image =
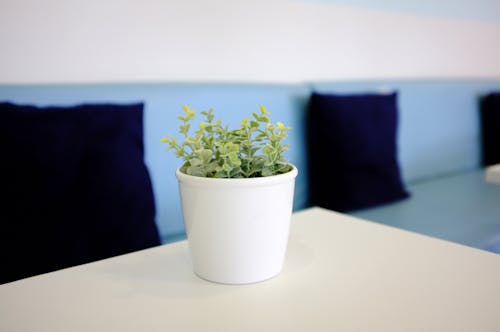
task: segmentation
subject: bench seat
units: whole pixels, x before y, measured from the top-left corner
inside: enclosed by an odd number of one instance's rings
[[[500,253],[500,186],[486,182],[483,168],[470,171],[457,173],[408,184],[408,189],[411,193],[411,198],[402,201],[373,208],[356,211],[351,213],[355,216],[388,225],[446,240],[470,246]]]

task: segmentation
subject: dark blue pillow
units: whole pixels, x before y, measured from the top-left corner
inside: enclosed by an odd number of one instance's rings
[[[480,101],[481,134],[482,150],[482,162],[483,166],[487,166],[500,163],[500,92],[491,93],[483,97]]]
[[[0,209],[0,253],[1,257],[0,282],[5,282],[154,246],[160,243],[155,221],[155,210],[152,188],[148,171],[143,160],[143,104],[119,105],[82,105],[71,107],[52,107],[40,108],[0,102],[0,191],[2,198]]]
[[[370,207],[402,199],[409,196],[403,185],[397,160],[396,134],[397,128],[397,93],[386,94],[333,95],[313,93],[310,100],[308,115],[308,144],[310,160],[310,182],[311,204],[342,212]]]

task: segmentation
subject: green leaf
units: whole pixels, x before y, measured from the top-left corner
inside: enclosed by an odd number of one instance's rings
[[[232,152],[228,154],[228,158],[232,166],[239,166],[241,165],[241,161],[238,156],[235,152]]]
[[[203,168],[196,166],[189,166],[191,167],[187,167],[186,172],[189,175],[203,177],[205,177],[206,173],[203,169]]]
[[[188,121],[193,119],[195,116],[195,114],[196,112],[188,107],[187,105],[183,105],[182,107],[185,113],[184,121]]]
[[[262,114],[264,115],[268,115],[270,114],[263,105],[260,105],[259,108]]]
[[[199,154],[199,156],[201,160],[204,164],[208,164],[209,163],[211,159],[213,154],[212,150],[207,149],[203,149]]]
[[[177,149],[175,153],[176,157],[181,157],[181,158],[185,156],[185,150],[183,149]]]
[[[189,123],[185,123],[181,125],[180,126],[180,130],[179,130],[181,134],[188,134],[190,128],[190,124]]]
[[[192,158],[191,160],[190,158],[190,163],[192,167],[196,167],[202,165],[202,161],[198,158]]]

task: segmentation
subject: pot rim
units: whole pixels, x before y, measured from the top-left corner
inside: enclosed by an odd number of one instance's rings
[[[254,186],[267,185],[285,182],[292,180],[297,176],[298,170],[293,164],[289,164],[292,168],[290,171],[282,174],[268,176],[264,177],[242,178],[213,178],[194,176],[186,174],[180,171],[180,167],[177,168],[175,173],[178,180],[181,183],[196,185],[212,185],[219,186],[217,185],[236,186]]]

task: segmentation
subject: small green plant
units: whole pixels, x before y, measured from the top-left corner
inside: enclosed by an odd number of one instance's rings
[[[201,112],[205,119],[198,125],[198,129],[191,134],[191,122],[195,117],[196,111],[187,106],[183,106],[185,115],[177,117],[182,121],[179,131],[185,138],[181,143],[175,138],[164,137],[161,141],[168,144],[167,150],[174,150],[176,156],[182,158],[184,162],[180,169],[183,173],[194,176],[220,178],[248,178],[269,176],[288,172],[292,168],[282,154],[288,149],[288,145],[281,143],[287,136],[287,131],[291,129],[280,122],[272,124],[269,117],[269,113],[264,107],[260,105],[260,113],[253,112],[253,119],[246,118],[242,120],[240,128],[233,130],[223,126],[220,120],[216,121],[213,109]]]

